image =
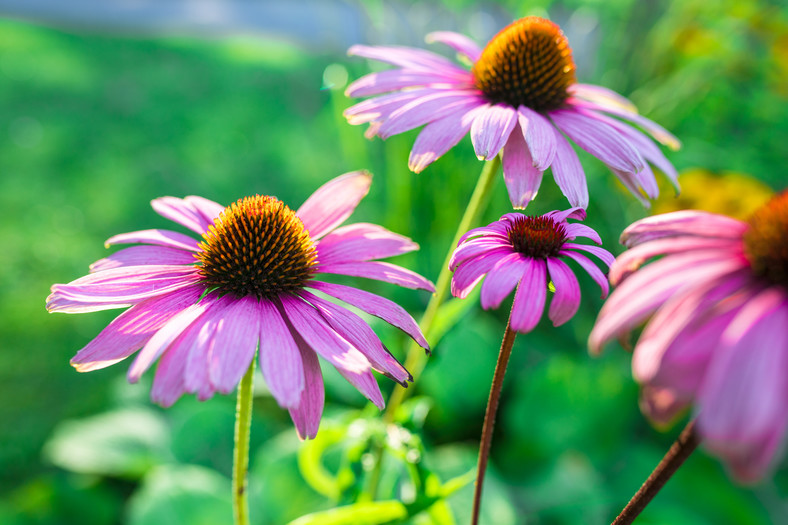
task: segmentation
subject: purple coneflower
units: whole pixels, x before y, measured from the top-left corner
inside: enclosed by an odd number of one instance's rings
[[[550,305],[548,316],[556,327],[570,320],[578,310],[581,297],[579,284],[572,270],[565,261],[573,260],[601,286],[603,298],[607,296],[609,288],[607,279],[601,270],[583,252],[594,255],[608,267],[615,259],[609,252],[596,246],[579,244],[570,241],[583,236],[601,245],[601,239],[592,228],[578,223],[567,223],[568,218],[583,220],[587,214],[582,208],[576,207],[563,211],[554,211],[541,216],[527,216],[517,213],[510,213],[487,226],[471,230],[462,237],[450,261],[450,267],[454,272],[451,284],[452,294],[462,299],[485,277],[481,290],[481,304],[484,309],[496,308],[517,287],[495,370],[485,416],[479,452],[478,471],[473,503],[471,525],[478,524],[482,489],[492,438],[496,414],[506,368],[517,332],[526,333],[535,328],[542,316],[549,282],[554,285],[555,295]]]
[[[91,273],[68,284],[55,284],[46,304],[50,312],[78,313],[130,306],[70,361],[80,371],[96,370],[121,361],[141,348],[127,375],[133,383],[158,359],[151,395],[153,400],[167,407],[185,393],[195,393],[202,401],[217,392],[231,393],[252,362],[258,347],[262,374],[277,403],[289,410],[300,437],[315,437],[324,403],[323,380],[316,355],[322,356],[377,407],[385,405],[371,368],[405,385],[411,376],[389,352],[361,317],[313,292],[317,291],[348,303],[403,330],[425,349],[429,347],[415,321],[400,306],[385,298],[352,287],[320,281],[317,274],[340,274],[376,279],[411,288],[433,290],[432,283],[411,271],[376,259],[405,253],[419,248],[411,240],[374,224],[360,223],[340,227],[368,191],[372,175],[356,171],[336,178],[319,188],[296,212],[273,196],[246,197],[227,207],[199,197],[154,199],[153,210],[202,236],[198,239],[170,230],[147,230],[113,236],[106,244],[135,244],[91,265]]]
[[[578,207],[563,211],[554,211],[541,216],[526,216],[519,213],[510,213],[487,226],[470,230],[461,240],[453,255],[450,266],[454,271],[452,282],[452,294],[463,299],[486,274],[481,290],[481,304],[484,309],[497,308],[516,286],[510,321],[511,329],[522,334],[531,331],[541,318],[546,300],[548,282],[552,281],[556,291],[547,314],[555,326],[563,324],[574,316],[580,304],[580,288],[576,277],[565,261],[573,260],[600,285],[605,298],[608,291],[608,281],[604,274],[583,252],[596,256],[608,266],[615,260],[609,252],[596,246],[573,243],[574,238],[585,237],[601,245],[601,239],[592,228],[578,223],[567,223],[568,218],[584,220],[586,211]]]
[[[619,285],[602,309],[589,341],[591,350],[597,352],[611,339],[622,338],[647,321],[634,349],[632,374],[643,385],[641,407],[656,423],[669,423],[693,402],[696,432],[709,449],[723,458],[740,481],[759,480],[781,455],[788,421],[788,247],[788,193],[781,194],[756,211],[747,222],[701,211],[682,211],[646,218],[627,227],[620,241],[631,249],[616,259],[610,274],[611,283]],[[665,256],[640,270],[641,264],[654,256]]]
[[[438,32],[427,35],[427,42],[444,42],[473,63],[470,71],[434,53],[406,47],[373,47],[357,45],[350,48],[349,54],[389,63],[399,68],[367,75],[349,85],[346,94],[352,97],[380,95],[351,107],[344,112],[350,124],[371,124],[366,135],[384,138],[425,125],[415,141],[409,160],[410,169],[418,173],[446,152],[469,131],[477,157],[490,160],[501,152],[504,176],[512,205],[522,209],[536,196],[544,171],[551,166],[554,179],[572,206],[588,207],[588,193],[584,172],[576,154],[564,135],[606,164],[628,189],[645,204],[658,195],[658,187],[648,162],[660,169],[677,186],[677,172],[647,135],[611,116],[635,123],[661,143],[675,149],[679,147],[679,141],[659,125],[639,115],[631,102],[614,92],[599,86],[576,83],[575,66],[567,39],[556,24],[538,17],[527,17],[516,21],[499,32],[483,49],[464,35],[450,32]]]

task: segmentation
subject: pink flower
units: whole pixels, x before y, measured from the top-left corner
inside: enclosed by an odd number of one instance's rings
[[[471,230],[463,236],[450,261],[450,268],[454,271],[451,286],[453,296],[465,298],[483,277],[487,276],[481,288],[481,304],[484,309],[496,308],[517,287],[512,308],[510,325],[513,330],[523,333],[531,331],[539,322],[545,305],[548,282],[552,281],[556,291],[547,314],[556,327],[570,320],[578,310],[581,296],[578,282],[572,270],[564,261],[573,260],[601,286],[603,299],[608,294],[608,282],[602,271],[581,252],[591,253],[609,266],[615,258],[607,251],[595,246],[571,243],[577,237],[586,237],[601,245],[601,240],[596,232],[588,226],[567,222],[568,218],[583,220],[586,212],[579,207],[564,211],[554,211],[538,217],[527,216],[517,213],[510,213],[487,226]]]
[[[788,418],[788,253],[785,242],[788,231],[788,194],[782,194],[757,211],[748,222],[699,211],[682,211],[646,218],[626,228],[621,241],[631,249],[619,257],[611,268],[610,281],[619,285],[601,311],[588,343],[595,353],[613,338],[623,338],[647,320],[633,352],[633,377],[643,385],[641,409],[657,423],[668,423],[693,402],[698,431],[711,451],[723,457],[739,480],[750,481],[760,479],[781,454]],[[640,270],[642,263],[654,256],[665,256]]]
[[[153,210],[202,236],[198,239],[170,230],[145,230],[111,237],[106,245],[137,243],[91,265],[91,273],[68,284],[54,284],[46,305],[50,312],[78,313],[131,306],[74,356],[70,363],[82,372],[107,367],[139,351],[127,374],[133,383],[158,359],[151,399],[168,407],[184,393],[196,393],[201,400],[233,391],[250,365],[259,346],[259,362],[268,387],[278,403],[289,410],[300,437],[315,437],[324,403],[323,382],[317,356],[324,358],[380,409],[385,405],[371,368],[405,385],[411,375],[393,358],[369,326],[358,315],[313,292],[344,301],[403,330],[425,349],[429,347],[414,320],[398,305],[385,298],[351,287],[318,280],[319,273],[366,277],[417,289],[433,290],[432,283],[405,268],[372,260],[397,255],[419,248],[411,240],[373,224],[359,223],[340,227],[368,191],[372,175],[356,171],[339,177],[322,186],[295,212],[274,197],[258,196],[242,199],[228,207],[193,195],[182,199],[166,197],[152,201]]]
[[[414,48],[352,46],[349,54],[389,63],[399,68],[366,75],[349,86],[346,93],[350,97],[377,96],[346,109],[345,115],[351,124],[370,123],[367,135],[385,138],[425,125],[416,140],[410,155],[409,168],[417,173],[444,154],[469,132],[477,157],[491,160],[501,151],[504,177],[512,205],[523,209],[536,196],[545,170],[551,166],[554,179],[572,206],[588,207],[588,192],[584,172],[576,154],[564,135],[607,165],[621,181],[645,205],[649,205],[642,192],[652,199],[658,195],[658,188],[649,163],[661,169],[677,188],[677,172],[654,143],[643,133],[609,115],[637,124],[660,142],[676,149],[679,141],[659,125],[639,115],[630,101],[603,87],[576,83],[575,67],[567,40],[557,25],[539,17],[527,17],[512,23],[497,34],[483,50],[467,37],[451,32],[438,32],[427,35],[427,41],[445,43],[472,62],[470,71],[434,53]]]

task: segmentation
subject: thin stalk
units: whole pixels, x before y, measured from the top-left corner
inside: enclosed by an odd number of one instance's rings
[[[496,175],[501,163],[499,155],[492,160],[485,162],[477,183],[446,256],[436,283],[436,289],[427,306],[420,322],[420,327],[423,333],[428,337],[438,309],[444,302],[449,291],[452,273],[449,267],[449,262],[459,240],[477,221],[486,208]],[[422,349],[413,341],[409,346],[404,366],[412,374],[414,381],[419,377],[426,364],[426,356]],[[398,385],[394,388],[384,415],[384,421],[388,423],[392,422],[397,409],[408,395],[409,390]]]
[[[249,443],[253,397],[252,393],[253,379],[253,373],[255,366],[255,359],[252,363],[240,382],[238,389],[235,431],[232,487],[234,523],[238,525],[249,525],[249,517],[247,487],[247,479],[249,460]]]
[[[478,525],[483,484],[489,456],[497,411],[504,378],[516,334],[516,332],[510,328],[511,314],[505,330],[494,374],[485,415],[480,443],[476,483],[474,493],[471,525]]]
[[[695,431],[695,421],[691,420],[686,426],[661,461],[622,511],[612,523],[612,525],[630,525],[676,471],[691,454],[700,442],[700,438]]]

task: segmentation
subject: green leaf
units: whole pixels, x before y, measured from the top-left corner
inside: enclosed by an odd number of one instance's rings
[[[231,483],[229,479],[211,470],[202,467],[182,465],[164,465],[156,468],[146,475],[140,488],[131,498],[129,504],[128,525],[212,525],[230,522],[232,514],[231,493]]]
[[[169,431],[162,415],[153,409],[142,407],[136,407],[117,410],[80,420],[65,421],[56,427],[52,437],[46,444],[43,452],[46,459],[55,465],[75,472],[135,478],[140,477],[154,465],[170,459],[169,444]]]
[[[306,515],[293,521],[288,525],[377,525],[394,522],[408,517],[408,512],[406,507],[402,502],[394,500],[387,501],[364,502]]]

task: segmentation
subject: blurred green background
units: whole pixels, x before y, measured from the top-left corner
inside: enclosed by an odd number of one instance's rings
[[[458,30],[483,42],[514,18],[535,13],[560,23],[573,47],[580,81],[604,85],[630,97],[644,114],[673,131],[685,144],[681,151],[667,154],[681,172],[702,173],[705,182],[687,184],[679,202],[667,188],[657,208],[693,205],[734,213],[763,197],[763,187],[783,190],[788,132],[788,9],[782,2],[597,0],[479,2],[469,0],[399,1],[263,2],[273,14],[286,9],[291,25],[256,30],[237,17],[219,32],[211,31],[212,10],[175,29],[159,24],[155,8],[147,18],[106,20],[45,10],[0,19],[0,245],[4,248],[0,291],[0,524],[228,524],[234,403],[232,395],[201,403],[186,397],[166,411],[148,402],[149,381],[127,386],[124,364],[80,375],[67,363],[118,311],[75,316],[46,314],[43,303],[51,285],[84,276],[90,263],[108,254],[102,242],[115,233],[172,225],[149,209],[151,198],[197,194],[226,204],[251,193],[274,194],[295,208],[324,181],[362,167],[375,173],[374,186],[351,220],[375,222],[416,239],[422,250],[395,261],[434,279],[481,167],[467,139],[418,176],[407,171],[406,158],[417,132],[367,142],[360,127],[347,126],[340,112],[352,103],[341,94],[346,83],[377,67],[343,53],[350,43],[417,45],[431,30]],[[680,428],[656,431],[640,415],[627,352],[613,344],[601,358],[589,358],[584,344],[602,301],[593,282],[581,276],[583,306],[571,323],[554,330],[546,318],[534,333],[518,337],[506,380],[485,493],[484,524],[608,524],[670,446]],[[436,347],[402,422],[407,431],[403,462],[385,463],[379,496],[410,502],[408,523],[466,523],[470,508],[471,484],[421,513],[413,494],[427,490],[400,480],[401,465],[419,465],[417,479],[446,480],[473,469],[487,395],[508,306],[487,313],[473,303]],[[300,444],[285,411],[277,406],[258,377],[252,430],[251,517],[256,524],[277,524],[352,501],[369,473],[371,453],[363,435],[387,433],[356,391],[327,366],[327,408],[318,443]],[[717,460],[700,450],[674,477],[637,522],[645,524],[788,524],[788,463],[755,487],[737,487]],[[607,249],[620,254],[617,238],[624,226],[648,213],[591,156],[580,154],[589,180],[591,199],[587,223],[601,232]],[[364,281],[363,287],[397,300],[418,318],[428,299],[427,294]],[[529,214],[568,206],[548,176]],[[503,184],[499,180],[485,220],[489,222],[510,210]],[[373,326],[398,357],[405,344],[400,334],[379,323]],[[219,4],[224,15],[247,2]],[[383,378],[384,394],[393,386]]]

